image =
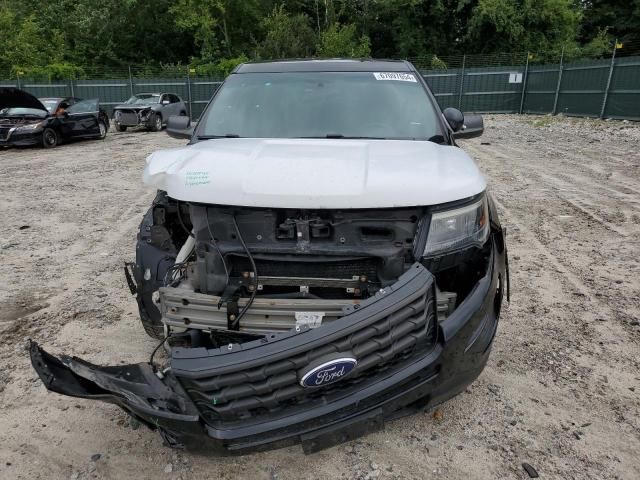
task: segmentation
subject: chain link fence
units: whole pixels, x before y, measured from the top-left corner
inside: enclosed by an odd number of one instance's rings
[[[432,56],[409,59],[421,72],[433,91],[441,107],[455,107],[465,112],[496,113],[562,114],[589,117],[640,120],[640,45],[615,43],[609,55],[588,55],[565,51],[504,53],[487,55]],[[135,93],[154,92],[176,93],[187,103],[191,117],[196,120],[223,80],[221,77],[197,75],[194,70],[182,65],[144,65],[115,68],[77,68],[74,73],[44,80],[15,72],[12,76],[0,74],[0,87],[15,86],[25,90],[37,97],[52,97],[73,96],[81,98],[99,98],[102,106],[111,114],[113,106],[122,102]]]

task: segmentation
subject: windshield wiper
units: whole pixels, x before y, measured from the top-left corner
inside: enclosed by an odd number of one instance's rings
[[[361,136],[346,136],[342,134],[336,133],[328,133],[323,136],[312,136],[296,137],[294,138],[309,139],[318,139],[322,138],[331,139],[362,139],[381,140],[385,140],[389,139],[385,137]]]
[[[445,143],[445,139],[443,135],[437,134],[427,139],[427,141],[433,142],[438,144],[442,144]]]
[[[221,135],[201,135],[197,136],[197,139],[200,140],[216,139],[223,138],[241,138],[238,134],[228,133],[229,134]]]

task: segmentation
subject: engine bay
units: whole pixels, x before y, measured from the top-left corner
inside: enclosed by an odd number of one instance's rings
[[[141,225],[134,272],[143,322],[153,323],[155,336],[161,339],[161,333],[189,332],[189,342],[200,343],[202,339],[194,340],[194,333],[226,342],[230,337],[235,341],[303,327],[314,328],[342,317],[346,309],[378,294],[391,285],[417,261],[421,261],[436,277],[437,319],[444,320],[466,296],[486,270],[486,249],[472,249],[444,259],[422,260],[420,253],[424,248],[429,211],[424,207],[342,210],[314,210],[236,207],[180,202],[160,192]]]

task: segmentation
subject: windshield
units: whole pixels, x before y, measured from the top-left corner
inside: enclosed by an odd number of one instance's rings
[[[129,98],[125,103],[128,104],[133,104],[142,105],[159,103],[160,99],[160,94],[138,94]]]
[[[98,111],[98,99],[90,99],[88,100],[82,100],[67,108],[66,112],[70,114],[89,113],[94,113]]]
[[[41,102],[50,113],[53,113],[57,106],[59,101],[57,100],[52,100],[40,99]]]
[[[285,73],[256,73],[231,75],[225,82],[204,115],[197,132],[199,138],[216,137],[290,138],[369,138],[427,140],[440,134],[436,113],[425,90],[412,73],[356,72],[289,72]]]
[[[0,115],[5,116],[29,116],[44,117],[48,114],[44,110],[27,108],[21,108],[15,107],[17,108],[5,108],[0,110]]]

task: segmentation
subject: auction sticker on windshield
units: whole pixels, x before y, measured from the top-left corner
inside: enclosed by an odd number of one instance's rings
[[[374,72],[373,74],[376,80],[390,80],[412,82],[417,82],[417,81],[414,75],[409,73],[393,72]]]

